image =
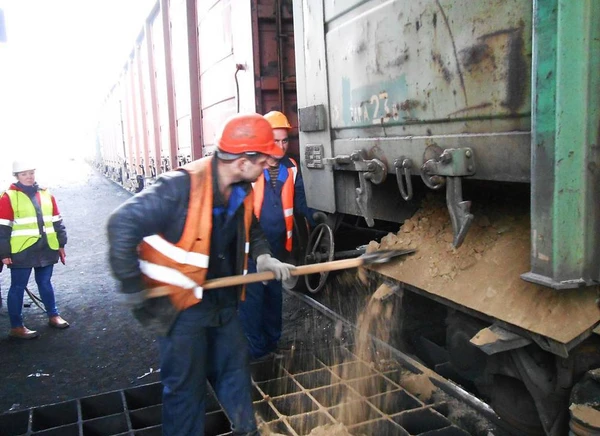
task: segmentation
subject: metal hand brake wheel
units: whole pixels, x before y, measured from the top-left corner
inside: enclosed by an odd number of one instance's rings
[[[313,264],[323,262],[334,261],[334,242],[333,231],[330,226],[325,223],[321,223],[315,227],[310,236],[307,244],[305,260],[305,264]],[[305,275],[305,281],[307,289],[310,293],[317,293],[322,289],[326,282],[329,272],[320,272],[320,273]]]

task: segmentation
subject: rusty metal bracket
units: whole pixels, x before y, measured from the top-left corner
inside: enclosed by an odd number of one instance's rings
[[[334,171],[354,171],[359,173],[364,173],[366,180],[368,180],[374,184],[380,184],[387,178],[387,168],[385,164],[378,159],[369,159],[365,150],[357,150],[348,155],[339,155],[332,158],[324,159],[325,163],[332,165]]]
[[[471,201],[463,201],[462,194],[462,182],[460,177],[475,175],[475,164],[473,150],[467,147],[463,148],[452,148],[443,150],[437,146],[429,146],[424,156],[434,156],[427,159],[421,167],[421,176],[425,184],[432,189],[439,189],[444,185],[443,178],[445,176],[446,192],[446,200],[453,227],[453,245],[456,249],[462,244],[474,217],[470,212]]]
[[[349,155],[339,155],[332,158],[324,159],[326,163],[332,166],[333,170],[340,171],[353,171],[358,173],[359,182],[359,186],[356,190],[356,201],[361,214],[369,227],[374,227],[374,221],[373,208],[371,203],[372,197],[372,184],[380,184],[387,178],[387,168],[385,164],[378,159],[369,159],[364,150],[358,150]]]
[[[428,175],[435,175],[451,177],[466,176],[470,176],[475,174],[475,164],[473,150],[468,147],[463,148],[451,148],[443,150],[440,155],[426,160],[422,167],[422,171]]]
[[[366,222],[369,227],[374,227],[374,218],[371,206],[372,191],[372,187],[370,183],[368,183],[364,173],[358,173],[359,181],[359,186],[356,190],[356,201],[359,209]]]

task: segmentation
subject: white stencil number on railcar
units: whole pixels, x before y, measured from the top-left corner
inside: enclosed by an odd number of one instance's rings
[[[393,104],[393,112],[390,110],[388,92],[380,92],[382,93],[372,95],[368,102],[364,102],[358,106],[354,107],[350,107],[350,113],[352,122],[357,123],[367,123],[378,124],[390,122],[392,119],[396,121],[399,119],[398,104]]]

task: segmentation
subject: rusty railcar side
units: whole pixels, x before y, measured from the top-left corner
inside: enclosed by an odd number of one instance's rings
[[[273,0],[245,2],[241,1],[159,0],[151,11],[138,37],[122,73],[120,102],[121,110],[118,116],[122,120],[125,157],[123,184],[135,192],[141,190],[145,183],[150,183],[161,173],[213,152],[216,134],[223,121],[235,112],[252,112],[265,113],[271,110],[283,110],[289,117],[293,125],[297,126],[294,41],[291,1]],[[292,133],[291,153],[298,154],[297,135],[295,129]],[[99,142],[103,143],[103,128],[99,126]],[[113,106],[106,106],[105,111],[115,110]]]
[[[227,117],[237,112],[252,112],[265,113],[271,110],[282,110],[289,116],[293,124],[296,119],[296,108],[293,29],[291,10],[291,2],[276,0],[245,2],[227,1],[197,2],[198,45],[200,96],[200,107],[202,115],[202,135],[201,139],[203,154],[210,154],[214,149],[214,140],[220,126]]]

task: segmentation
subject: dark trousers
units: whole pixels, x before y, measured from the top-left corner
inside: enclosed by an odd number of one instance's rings
[[[187,309],[180,314],[168,336],[159,338],[161,361],[161,377],[163,385],[163,436],[193,436],[204,435],[207,389],[206,382],[209,381],[232,424],[233,435],[256,434],[256,426],[251,397],[251,380],[247,350],[248,346],[235,307],[207,311],[202,302]]]
[[[32,268],[11,268],[11,284],[7,298],[7,307],[12,328],[23,326],[22,308],[23,306],[24,293],[30,277]],[[34,274],[40,297],[45,307],[48,317],[59,315],[55,301],[54,291],[51,283],[51,279],[53,270],[53,265],[42,267],[38,267],[34,268]]]
[[[280,281],[272,280],[265,285],[260,282],[247,285],[246,290],[246,297],[245,301],[240,303],[239,312],[243,328],[249,343],[250,357],[255,359],[275,350],[282,333],[282,284]],[[254,264],[249,264],[249,273],[257,272]]]

